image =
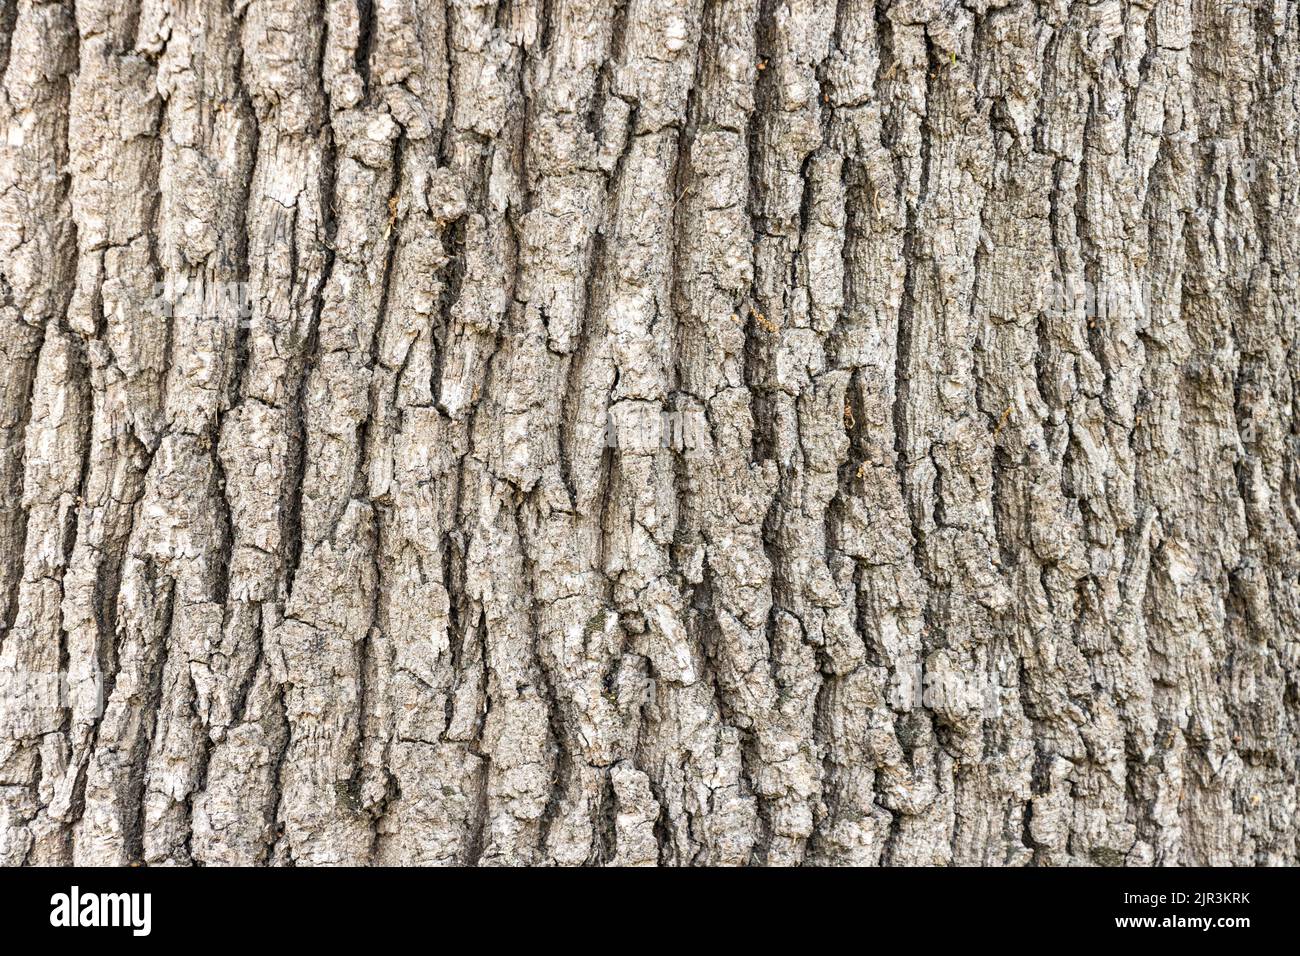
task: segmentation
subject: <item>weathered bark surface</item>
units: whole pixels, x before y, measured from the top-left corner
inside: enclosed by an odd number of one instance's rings
[[[0,670],[0,863],[1275,864],[1300,860],[1300,137],[1300,3],[1292,0],[218,0],[3,0],[0,22]]]

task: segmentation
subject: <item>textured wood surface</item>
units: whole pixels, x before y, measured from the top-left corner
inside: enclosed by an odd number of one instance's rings
[[[1300,859],[1300,2],[1291,0],[633,0],[1,0],[0,39],[0,862],[8,864],[1283,864]]]

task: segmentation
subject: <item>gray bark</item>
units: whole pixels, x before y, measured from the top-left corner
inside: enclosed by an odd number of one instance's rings
[[[1300,4],[1295,0],[217,0],[3,0],[0,34],[0,862],[8,864],[1286,864],[1300,859],[1300,134]]]

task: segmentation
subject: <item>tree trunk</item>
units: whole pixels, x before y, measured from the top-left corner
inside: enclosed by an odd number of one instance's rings
[[[0,862],[11,864],[1282,864],[1300,859],[1300,77],[1300,2],[1276,0],[324,0],[4,0],[0,27]]]

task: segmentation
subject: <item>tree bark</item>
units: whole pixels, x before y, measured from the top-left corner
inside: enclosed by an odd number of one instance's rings
[[[1291,0],[502,0],[2,0],[0,65],[0,862],[7,864],[1295,864],[1300,858],[1300,2]]]

